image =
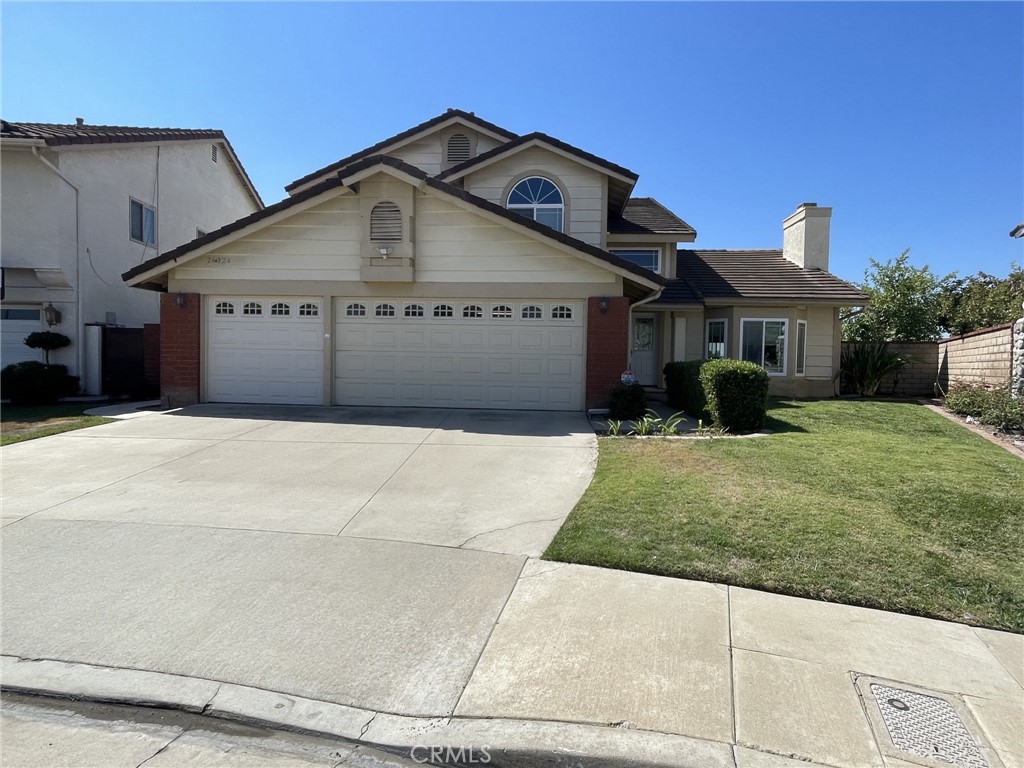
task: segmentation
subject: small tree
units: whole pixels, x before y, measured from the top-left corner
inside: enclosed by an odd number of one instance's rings
[[[980,271],[976,275],[953,280],[944,288],[941,298],[940,323],[944,330],[953,335],[959,335],[990,326],[1013,322],[1021,316],[1021,305],[1024,300],[1024,272],[1019,265],[1012,264],[1010,274],[1002,279]]]
[[[865,271],[865,280],[860,287],[870,300],[870,305],[843,314],[843,340],[876,342],[895,341],[918,341],[938,339],[943,331],[940,322],[943,291],[955,277],[955,273],[940,277],[931,272],[927,265],[919,268],[909,264],[908,248],[897,259],[882,263],[870,259],[871,269]]]
[[[69,346],[71,342],[70,338],[63,334],[47,331],[32,332],[27,336],[24,342],[30,348],[44,350],[45,358],[45,364],[49,366],[49,352]]]

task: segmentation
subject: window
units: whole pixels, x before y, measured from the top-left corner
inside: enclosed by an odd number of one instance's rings
[[[211,147],[211,158],[214,163],[218,162],[218,146],[214,143]]]
[[[40,320],[40,310],[30,309],[2,309],[0,312],[0,319],[5,320]]]
[[[798,319],[797,324],[796,357],[796,375],[805,375],[806,351],[807,322]]]
[[[661,253],[659,249],[629,249],[625,250],[613,250],[611,252],[623,259],[656,273],[660,272]]]
[[[298,313],[300,317],[315,317],[319,316],[319,309],[316,304],[308,303],[304,303],[300,305]]]
[[[453,317],[453,308],[451,305],[443,304],[439,304],[434,307],[433,313],[434,317]]]
[[[257,302],[246,302],[243,306],[243,315],[256,316],[262,315],[262,305]]]
[[[513,316],[512,308],[507,305],[497,305],[492,308],[492,318],[499,319],[511,319]]]
[[[572,319],[573,312],[571,307],[559,305],[552,308],[551,315],[552,319]]]
[[[404,317],[424,317],[424,307],[421,305],[415,304],[405,305],[404,312]]]
[[[395,309],[394,305],[386,303],[376,305],[375,310],[375,316],[380,317],[395,317]]]
[[[395,203],[388,201],[384,201],[375,205],[371,211],[370,224],[370,240],[376,242],[402,242],[402,222],[401,211]]]
[[[156,209],[135,200],[130,200],[130,235],[131,239],[147,245],[156,245]]]
[[[234,305],[230,302],[218,302],[215,306],[215,315],[234,315]]]
[[[527,305],[523,307],[521,314],[522,319],[542,319],[543,315],[542,307],[534,305]]]
[[[348,304],[346,308],[346,316],[353,317],[362,317],[366,315],[366,309],[365,305],[357,303]]]
[[[461,163],[466,161],[470,158],[471,146],[469,138],[464,134],[458,133],[453,135],[448,139],[446,149],[446,159],[448,163],[453,164]]]
[[[468,305],[463,310],[463,318],[470,318],[474,319],[483,317],[483,312],[481,307],[477,305]]]
[[[561,232],[563,228],[564,203],[562,194],[556,185],[548,179],[540,177],[529,177],[517,183],[510,192],[507,203],[507,208]]]
[[[742,319],[741,324],[741,359],[754,362],[764,367],[769,374],[782,375],[786,374],[785,355],[785,346],[788,321],[779,319],[754,320]]]
[[[271,316],[290,316],[291,313],[289,304],[284,303],[274,303],[271,307]]]
[[[727,357],[727,338],[726,334],[727,324],[726,320],[723,319],[719,320],[708,320],[706,326],[707,332],[706,355],[706,359],[721,359]]]

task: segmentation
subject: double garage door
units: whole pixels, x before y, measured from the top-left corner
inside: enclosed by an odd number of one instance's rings
[[[327,324],[322,299],[287,297],[211,297],[207,299],[207,400],[219,402],[322,404],[325,382],[332,385],[334,403],[345,405],[462,407],[553,410],[582,409],[583,367],[583,307],[580,301],[461,299],[444,300],[340,298],[333,300],[333,329]],[[333,366],[330,379],[325,374],[325,366]]]

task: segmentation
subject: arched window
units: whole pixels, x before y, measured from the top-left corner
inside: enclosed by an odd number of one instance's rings
[[[352,303],[347,305],[346,310],[346,316],[353,317],[361,317],[366,315],[366,306],[360,303]]]
[[[261,304],[257,302],[246,302],[243,306],[243,315],[247,315],[251,316],[262,315],[263,313]]]
[[[471,146],[469,138],[465,134],[457,133],[448,138],[446,149],[446,159],[448,163],[453,164],[461,163],[470,159]]]
[[[400,209],[394,202],[384,201],[375,205],[371,211],[370,224],[370,240],[376,242],[402,242],[402,218]]]
[[[299,308],[299,315],[306,317],[315,317],[319,315],[319,310],[318,305],[310,303],[302,303]]]
[[[386,303],[376,305],[375,310],[375,316],[380,317],[395,317],[395,309],[394,305]]]
[[[469,305],[463,308],[463,317],[474,319],[483,317],[483,312],[481,307],[477,305]]]
[[[551,315],[552,319],[572,319],[573,312],[571,307],[560,305],[552,308],[552,312]]]
[[[274,303],[271,307],[271,316],[290,316],[290,306],[285,303]]]
[[[446,304],[435,305],[433,312],[434,317],[453,317],[453,306]]]
[[[218,302],[215,307],[215,314],[220,315],[234,315],[234,304],[230,302]]]
[[[536,305],[527,305],[522,308],[521,315],[523,319],[542,319],[543,315],[541,307]]]
[[[424,317],[424,309],[422,305],[416,304],[410,304],[405,306],[404,311],[404,317]]]
[[[513,315],[511,306],[505,305],[496,305],[492,307],[492,318],[497,319],[511,319]]]
[[[562,194],[558,187],[548,179],[540,177],[529,177],[517,183],[509,194],[507,204],[508,208],[559,231],[563,230],[564,202]]]

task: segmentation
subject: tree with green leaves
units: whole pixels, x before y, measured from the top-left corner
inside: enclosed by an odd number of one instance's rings
[[[1021,317],[1024,312],[1021,305],[1024,300],[1024,271],[1018,264],[1011,264],[1011,273],[1002,279],[980,271],[975,275],[952,280],[944,289],[941,300],[940,322],[944,330],[951,335],[959,335],[995,325],[1012,322]]]
[[[870,299],[869,305],[843,312],[843,340],[867,342],[937,340],[943,333],[941,322],[944,290],[955,277],[955,273],[940,277],[932,272],[928,266],[916,267],[909,264],[909,247],[898,258],[882,263],[872,259],[860,288]]]

